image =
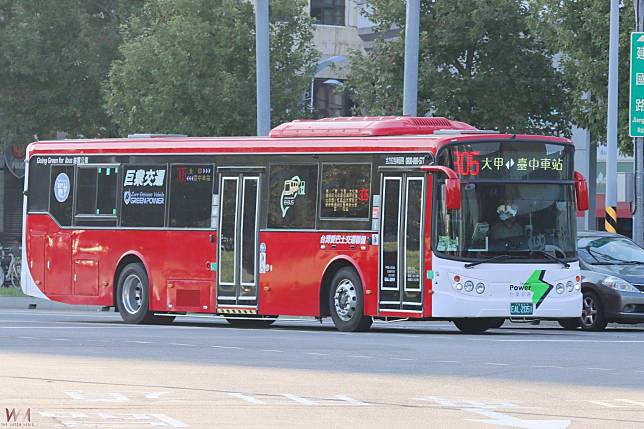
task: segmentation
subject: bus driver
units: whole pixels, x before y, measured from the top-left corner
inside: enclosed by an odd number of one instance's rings
[[[496,211],[500,220],[493,225],[492,224],[490,236],[493,243],[496,243],[498,247],[506,249],[515,248],[519,246],[524,234],[522,226],[516,222],[516,217],[518,210],[516,206],[510,203],[506,203],[498,206]]]

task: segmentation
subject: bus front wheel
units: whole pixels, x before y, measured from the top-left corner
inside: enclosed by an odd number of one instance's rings
[[[335,326],[339,331],[350,332],[363,331],[369,329],[372,323],[372,318],[364,315],[364,295],[362,283],[356,271],[353,268],[347,267],[339,269],[333,278],[331,285],[329,297],[329,306],[332,319]]]
[[[141,264],[136,263],[132,263],[125,266],[119,275],[117,285],[117,308],[124,322],[131,324],[171,323],[173,318],[169,317],[157,318],[153,313],[149,311],[149,284],[147,272]]]
[[[487,318],[465,318],[461,319],[454,319],[453,322],[458,329],[463,333],[468,334],[477,334],[482,333],[486,331],[491,327],[494,320]]]

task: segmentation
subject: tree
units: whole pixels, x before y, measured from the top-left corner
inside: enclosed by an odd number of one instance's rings
[[[141,15],[134,17],[123,31],[124,42],[120,49],[120,59],[114,62],[105,89],[107,110],[124,132],[184,133],[191,135],[255,135],[256,121],[255,33],[253,2],[233,0],[148,0]],[[304,94],[312,79],[316,53],[312,46],[312,21],[305,13],[305,0],[272,0],[270,6],[271,94],[273,124],[304,114]]]
[[[0,135],[18,134],[20,142],[30,142],[35,134],[42,137],[50,136],[57,131],[64,131],[73,136],[106,136],[113,133],[114,127],[102,107],[101,83],[106,77],[111,61],[115,57],[119,40],[118,27],[127,17],[131,11],[141,6],[140,0],[58,0],[54,2],[45,0],[0,0],[0,113]]]
[[[567,94],[560,74],[553,65],[553,56],[542,39],[529,29],[529,7],[521,0],[455,0],[447,2],[424,0],[421,4],[421,23],[419,73],[419,111],[461,120],[482,128],[490,128],[514,132],[534,132],[552,134],[569,134]],[[373,50],[365,56],[354,54],[352,61],[352,75],[348,84],[360,106],[359,114],[401,114],[404,61],[404,47],[405,3],[392,0],[373,0],[369,18],[377,24],[376,30],[385,31],[391,28],[400,28],[401,38],[393,41],[378,39]]]
[[[561,64],[566,85],[570,90],[571,120],[580,127],[589,129],[593,143],[606,142],[607,119],[609,36],[610,2],[605,0],[531,0],[530,6],[535,12],[533,16],[535,29],[546,36],[551,49],[561,53]],[[632,154],[632,143],[628,135],[630,32],[634,30],[634,11],[632,1],[625,0],[620,4],[619,73],[618,101],[619,105],[619,148],[625,153]]]

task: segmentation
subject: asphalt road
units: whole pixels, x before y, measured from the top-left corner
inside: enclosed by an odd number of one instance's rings
[[[336,332],[330,323],[283,317],[270,329],[234,329],[221,319],[180,318],[171,326],[132,326],[122,324],[117,313],[0,309],[0,429],[6,421],[5,409],[17,411],[12,422],[30,423],[34,427],[192,427],[196,428],[239,427],[283,428],[292,427],[432,427],[604,428],[609,427],[644,427],[644,328],[611,329],[604,333],[570,332],[553,326],[507,325],[483,335],[462,335],[449,322],[377,324],[368,332],[353,334]]]

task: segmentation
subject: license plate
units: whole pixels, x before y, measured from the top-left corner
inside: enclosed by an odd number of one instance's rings
[[[532,315],[533,313],[533,303],[511,303],[510,312],[511,315]]]

